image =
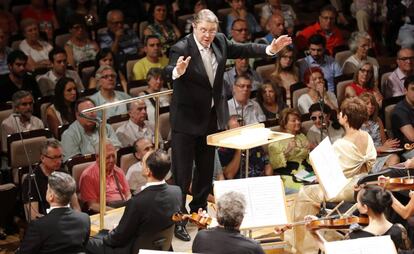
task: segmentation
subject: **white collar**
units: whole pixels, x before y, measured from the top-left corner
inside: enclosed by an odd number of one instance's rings
[[[53,209],[60,208],[70,208],[70,205],[68,204],[65,206],[53,206],[47,209],[46,208],[46,213],[49,214]]]
[[[148,182],[143,186],[141,187],[141,191],[142,191],[148,187],[152,186],[161,185],[166,183],[165,180],[161,180],[163,181],[152,182]]]

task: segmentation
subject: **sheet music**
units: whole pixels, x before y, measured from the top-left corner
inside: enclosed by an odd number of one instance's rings
[[[323,245],[325,245],[325,250],[326,254],[378,254],[382,253],[391,254],[396,254],[397,252],[394,244],[389,235],[384,236],[370,237],[349,240],[337,241],[331,242],[327,242]]]
[[[317,175],[320,183],[325,191],[325,196],[329,199],[336,197],[349,182],[346,178],[339,163],[338,158],[334,151],[330,141],[327,136],[310,154],[310,160]]]
[[[247,145],[251,143],[257,142],[259,140],[266,140],[268,139],[270,134],[271,134],[271,130],[266,128],[256,128],[252,129],[246,129],[241,131],[240,135],[231,136],[223,139],[219,142],[223,144],[242,145]]]
[[[246,213],[240,229],[247,229],[261,227],[266,227],[284,224],[288,223],[285,204],[285,196],[282,182],[279,176],[266,176],[264,177],[258,177],[221,181],[215,181],[214,186],[214,193],[216,198],[218,198],[225,193],[231,191],[235,191],[244,194],[246,201]]]
[[[122,208],[115,212],[111,212],[105,215],[104,218],[104,229],[111,230],[118,225],[120,220],[122,217],[124,210],[124,208]],[[99,227],[99,214],[96,216],[91,216],[91,225],[95,225],[93,226]]]

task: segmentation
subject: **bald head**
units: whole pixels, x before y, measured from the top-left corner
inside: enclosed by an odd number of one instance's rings
[[[275,13],[271,16],[270,16],[267,22],[267,28],[269,32],[270,33],[276,38],[282,35],[285,29],[284,24],[284,19],[282,15],[278,13]]]

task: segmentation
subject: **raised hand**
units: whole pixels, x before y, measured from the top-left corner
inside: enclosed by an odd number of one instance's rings
[[[184,60],[184,56],[180,56],[177,61],[176,67],[177,73],[180,76],[184,74],[186,70],[191,59],[191,56],[189,56],[185,59]]]
[[[278,39],[273,39],[273,40],[270,46],[272,46],[271,47],[270,51],[274,54],[278,53],[280,50],[289,45],[292,44],[292,38],[287,35],[282,35],[277,38]]]

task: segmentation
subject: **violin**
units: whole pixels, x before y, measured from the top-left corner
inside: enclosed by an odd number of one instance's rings
[[[414,143],[409,144],[411,143],[408,143],[404,144],[404,149],[409,150],[410,150],[414,149]]]
[[[392,191],[393,191],[414,190],[414,178],[410,176],[404,176],[406,177],[402,177],[388,178],[390,177],[383,178],[379,178],[377,182],[378,184],[387,190]]]
[[[191,222],[197,225],[198,228],[202,228],[204,229],[208,227],[211,223],[212,222],[212,218],[207,214],[203,214],[195,213],[190,214],[174,213],[172,216],[172,221],[176,222],[180,222],[187,219]]]
[[[369,218],[364,216],[359,217],[355,216],[348,216],[350,217],[328,218],[323,218],[311,221],[309,223],[307,226],[310,230],[327,229],[348,229],[351,224],[369,225]]]

